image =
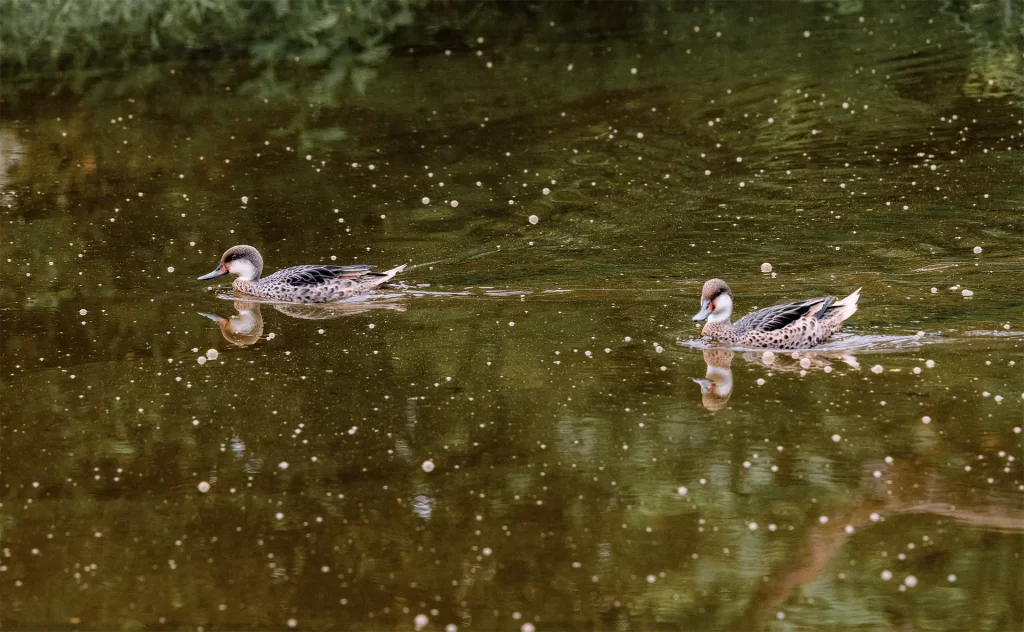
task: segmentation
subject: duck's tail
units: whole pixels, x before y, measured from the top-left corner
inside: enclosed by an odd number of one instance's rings
[[[832,309],[839,310],[841,321],[844,321],[852,316],[858,309],[858,303],[860,296],[860,292],[862,288],[859,288],[848,296],[837,302],[832,305]]]
[[[375,276],[379,277],[379,284],[385,283],[404,270],[407,266],[407,263],[402,265],[383,272],[375,273]]]

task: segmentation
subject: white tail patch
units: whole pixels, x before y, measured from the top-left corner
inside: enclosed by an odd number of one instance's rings
[[[384,272],[382,274],[385,278],[383,282],[391,279],[397,274],[401,272],[406,268],[407,264],[402,265]]]
[[[859,288],[848,296],[837,302],[832,305],[832,309],[839,309],[840,311],[841,320],[844,321],[852,316],[858,309],[858,305],[857,304],[860,297],[860,292],[862,288]]]

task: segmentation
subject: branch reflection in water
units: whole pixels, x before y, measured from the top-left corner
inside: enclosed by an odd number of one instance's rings
[[[265,303],[246,301],[233,301],[236,314],[226,318],[213,313],[199,312],[199,314],[217,323],[223,337],[230,343],[240,347],[246,347],[254,344],[262,338],[264,328],[260,305],[269,305],[279,312],[296,319],[315,320],[328,320],[361,314],[375,310],[389,310],[403,312],[406,308],[405,304],[393,299],[368,301],[349,301],[325,305],[315,305],[280,303]]]

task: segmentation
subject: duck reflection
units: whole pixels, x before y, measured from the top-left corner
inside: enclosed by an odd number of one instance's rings
[[[781,353],[749,351],[742,353],[742,358],[749,362],[763,366],[777,372],[798,372],[803,373],[814,370],[820,370],[826,373],[832,372],[834,363],[841,362],[853,369],[859,369],[860,365],[855,357],[847,351],[798,351]],[[705,378],[692,378],[701,388],[703,406],[710,411],[718,411],[727,407],[733,390],[733,378],[731,366],[736,352],[726,349],[703,349],[703,357],[707,367]]]
[[[705,349],[702,354],[707,367],[705,378],[693,378],[694,382],[700,385],[703,405],[708,411],[717,411],[726,407],[732,394],[733,380],[731,365],[735,352],[724,349]]]
[[[267,305],[289,317],[310,320],[327,320],[364,313],[375,310],[405,311],[405,304],[391,300],[361,301],[338,303],[326,305],[318,304],[278,304],[272,303],[264,304],[246,301],[233,301],[236,314],[226,318],[212,313],[198,312],[203,316],[217,323],[224,338],[232,344],[242,347],[250,346],[260,340],[263,334],[263,320],[260,307]]]

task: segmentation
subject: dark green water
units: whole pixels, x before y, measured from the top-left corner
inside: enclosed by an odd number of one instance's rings
[[[1024,210],[1020,4],[842,3],[675,5],[597,33],[539,15],[535,30],[516,44],[394,52],[362,95],[348,93],[337,108],[275,102],[240,93],[245,67],[154,66],[144,83],[113,75],[93,81],[84,93],[6,95],[2,123],[2,374],[0,619],[6,629],[223,629],[696,630],[1008,630],[1024,628],[1024,321]],[[773,303],[864,288],[859,310],[827,352],[797,358],[703,349],[693,322],[703,281],[717,275],[731,282],[738,314]],[[236,242],[258,246],[270,269],[314,262],[411,264],[386,296],[325,310],[235,303],[196,279]],[[228,318],[226,334],[201,312]]]

